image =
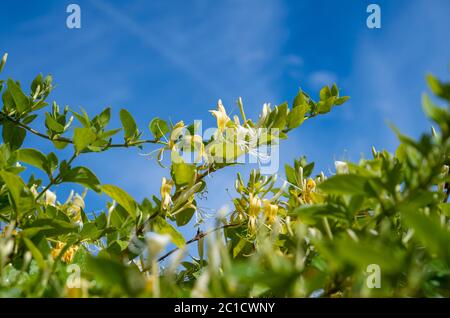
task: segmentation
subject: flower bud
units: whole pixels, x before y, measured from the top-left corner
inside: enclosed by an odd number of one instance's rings
[[[8,53],[5,53],[2,58],[1,62],[0,63],[0,72],[2,71],[6,63],[8,55]]]
[[[349,173],[348,164],[346,162],[340,161],[335,161],[335,165],[336,173],[339,174],[347,174]]]

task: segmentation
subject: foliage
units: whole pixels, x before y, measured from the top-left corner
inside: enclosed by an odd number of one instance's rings
[[[249,154],[260,156],[261,147],[273,145],[307,120],[326,113],[347,100],[348,96],[341,96],[336,85],[323,87],[316,102],[301,89],[290,106],[284,103],[272,108],[266,103],[258,120],[247,119],[241,98],[237,102],[241,115],[230,119],[221,101],[211,113],[217,119],[217,128],[210,138],[205,140],[199,135],[195,124],[171,123],[159,118],[151,120],[148,127],[153,139],[143,139],[145,131],[139,129],[132,115],[125,109],[120,110],[121,128],[108,128],[112,109],[107,108],[93,118],[84,110],[76,111],[68,107],[61,108],[54,102],[49,107],[47,99],[53,87],[51,76],[38,75],[32,82],[28,93],[14,79],[0,81],[3,105],[0,115],[3,142],[0,147],[0,218],[3,229],[0,240],[0,295],[8,297],[305,297],[367,297],[371,296],[418,297],[450,296],[449,175],[450,112],[438,106],[425,94],[423,100],[424,111],[436,128],[416,141],[396,131],[400,144],[395,154],[373,149],[373,159],[361,159],[358,163],[336,162],[336,174],[328,178],[322,173],[314,174],[314,164],[301,157],[285,167],[284,182],[279,182],[276,175],[265,176],[255,169],[250,174],[247,181],[238,173],[232,211],[218,210],[216,217],[216,227],[205,232],[199,230],[194,238],[186,240],[180,232],[196,216],[202,221],[196,199],[207,194],[208,175],[234,164],[237,158]],[[112,148],[142,148],[148,144],[156,148],[157,162],[164,168],[164,154],[169,153],[170,165],[166,168],[171,177],[162,179],[160,194],[139,202],[117,185],[102,183],[89,168],[74,164],[83,154],[108,151]],[[85,195],[73,193],[61,204],[52,188],[64,183],[78,183],[88,190],[109,196],[112,202],[93,218],[87,218]],[[23,147],[24,140],[31,133],[54,145],[56,151],[46,154],[37,149]],[[430,75],[427,80],[434,94],[450,103],[450,87]],[[372,288],[367,284],[373,265],[381,270],[381,288]],[[72,148],[72,157],[60,159],[60,149]],[[187,257],[186,249],[195,244],[199,255]],[[47,131],[39,131],[30,125],[41,120]],[[26,169],[40,172],[45,177],[40,179],[29,173],[23,173]],[[113,141],[120,132],[124,135],[121,142]],[[176,247],[164,255],[170,242]],[[0,65],[0,72],[6,63],[6,54]]]

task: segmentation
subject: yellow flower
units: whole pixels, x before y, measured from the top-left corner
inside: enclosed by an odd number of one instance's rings
[[[249,215],[255,217],[259,214],[261,207],[261,201],[259,197],[255,196],[252,195],[254,194],[250,194],[249,201]]]
[[[167,180],[164,176],[162,179],[162,183],[160,191],[161,195],[162,203],[162,207],[165,211],[167,209],[172,202],[171,195],[170,193],[172,189],[173,185],[173,181],[169,180]]]
[[[78,246],[72,244],[62,256],[61,259],[63,262],[68,263],[72,262],[73,258],[78,250]],[[51,251],[51,255],[53,259],[56,259],[63,249],[65,245],[65,243],[58,241],[55,246]]]
[[[71,203],[67,211],[69,214],[69,215],[73,220],[74,221],[80,221],[81,219],[81,210],[85,208],[85,203],[83,199],[80,195],[76,194]]]
[[[226,113],[226,111],[223,105],[221,100],[219,98],[217,106],[217,110],[210,110],[210,111],[216,119],[217,121],[217,126],[220,131],[224,130],[226,126],[226,125],[230,120],[230,119]]]
[[[256,231],[256,217],[254,216],[250,216],[248,222],[248,229],[249,233],[254,234]]]
[[[268,199],[264,199],[263,201],[264,209],[264,213],[267,218],[269,223],[272,224],[275,222],[279,207],[275,204],[271,204],[269,200]]]
[[[303,190],[302,197],[305,202],[305,203],[309,204],[313,203],[313,198],[312,193],[314,190],[316,186],[316,184],[314,180],[310,178],[309,178],[306,183],[306,185]]]
[[[172,129],[168,147],[171,151],[172,150],[176,144],[180,136],[182,135],[185,128],[184,122],[182,121],[177,122]]]
[[[311,178],[310,177],[307,181],[306,187],[308,191],[310,191],[314,190],[314,189],[316,185],[315,181]]]

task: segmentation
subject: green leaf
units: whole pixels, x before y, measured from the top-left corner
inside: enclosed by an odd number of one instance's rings
[[[40,269],[44,269],[46,266],[44,259],[41,252],[39,250],[33,243],[31,240],[25,237],[24,236],[23,240],[25,244],[31,253],[34,259],[38,265]]]
[[[331,97],[325,100],[322,100],[317,103],[317,109],[320,114],[324,114],[330,112],[332,107],[335,103],[336,99],[335,97]]]
[[[233,248],[233,258],[236,258],[243,250],[246,246],[251,244],[249,241],[244,238],[241,238],[238,242]]]
[[[149,128],[153,135],[155,139],[159,139],[166,134],[169,130],[169,128],[167,122],[158,118],[155,118],[150,122],[149,127]]]
[[[40,91],[42,91],[43,87],[43,76],[41,72],[40,74],[38,74],[32,82],[30,87],[33,94],[36,92],[38,86],[40,86]]]
[[[88,115],[86,111],[82,108],[81,109],[82,114],[76,112],[72,110],[71,111],[73,114],[82,125],[83,127],[87,128],[91,127],[91,123]]]
[[[339,195],[352,194],[350,195],[360,194],[367,195],[368,193],[366,186],[369,179],[355,174],[342,174],[340,175],[335,175],[330,178],[319,184],[319,188],[323,191],[330,194],[341,194]]]
[[[324,86],[320,91],[320,99],[324,101],[325,100],[329,99],[333,95],[331,91],[329,86]]]
[[[273,120],[271,122],[270,120],[273,119],[269,117],[270,126],[270,128],[275,128],[282,129],[285,127],[286,123],[288,109],[288,105],[287,103],[283,103],[283,104],[276,106],[274,110],[272,111],[271,115],[274,114]]]
[[[187,224],[192,218],[195,212],[195,209],[193,208],[188,208],[184,210],[179,212],[175,214],[176,222],[177,226],[183,226]]]
[[[26,131],[22,128],[15,125],[9,121],[8,120],[4,120],[2,124],[3,124],[2,135],[3,141],[9,145],[11,149],[11,150],[15,150],[21,147],[26,136]]]
[[[447,260],[450,260],[450,232],[441,226],[438,220],[434,219],[430,216],[427,216],[414,209],[403,208],[402,212],[403,222],[408,226],[414,228],[414,236],[426,247],[432,252],[447,258]]]
[[[302,105],[306,103],[307,105],[307,96],[305,96],[305,93],[300,89],[298,93],[294,99],[292,107],[295,108]]]
[[[427,80],[428,85],[432,91],[435,95],[450,101],[450,84],[441,82],[435,77],[431,74],[428,74],[426,78]]]
[[[339,90],[336,84],[337,83],[334,83],[331,88],[331,95],[333,96],[337,96],[335,97],[339,96]]]
[[[171,237],[172,241],[176,246],[180,248],[184,248],[186,243],[184,237],[170,224],[164,219],[160,216],[156,217],[152,223],[154,231],[160,234],[167,234]]]
[[[105,108],[95,119],[95,120],[101,128],[105,127],[109,123],[111,115],[111,108],[109,107],[107,108]]]
[[[298,183],[296,178],[296,174],[295,169],[290,166],[286,164],[285,167],[285,172],[286,178],[288,182],[294,185],[297,185]]]
[[[342,96],[344,97],[340,97],[335,100],[335,105],[339,105],[338,106],[343,104],[348,100],[351,98],[348,96]]]
[[[180,158],[176,162],[172,162],[171,169],[171,174],[174,181],[177,186],[182,186],[192,184],[194,181],[196,173],[196,168],[195,164],[188,164],[184,163],[180,156]],[[173,151],[172,156],[172,158],[174,153]]]
[[[303,104],[293,108],[289,113],[287,117],[287,125],[288,129],[292,129],[297,127],[301,125],[303,122],[305,118],[305,114],[309,111],[309,105],[307,104]]]
[[[31,106],[29,98],[25,95],[19,85],[15,83],[12,79],[8,79],[7,83],[9,91],[14,101],[15,105],[16,108],[19,114],[21,114],[30,110]]]
[[[122,125],[124,129],[124,137],[126,141],[127,141],[133,138],[137,133],[137,126],[135,121],[130,113],[125,109],[121,109],[120,112],[120,118]]]
[[[326,204],[316,204],[312,205],[306,205],[296,208],[291,214],[299,217],[302,222],[306,224],[313,225],[320,221],[325,217],[336,220],[343,223],[349,223],[349,217],[345,211],[335,206],[330,205]]]
[[[46,127],[57,134],[60,134],[64,132],[64,126],[58,122],[55,118],[52,117],[50,113],[45,113],[46,117],[45,121]]]
[[[38,150],[30,148],[22,148],[24,149],[19,149],[17,150],[18,160],[22,162],[33,166],[40,169],[48,174],[50,173],[49,168],[48,170],[47,158],[43,153]]]
[[[25,226],[24,227],[21,233],[25,236],[31,237],[39,235],[42,235],[46,237],[56,237],[60,235],[78,232],[78,226],[70,223],[66,221],[60,219],[50,218],[44,217],[46,218],[41,218]],[[60,213],[65,217],[67,218],[67,216],[61,212]],[[53,207],[52,207],[54,211],[58,211]]]
[[[75,149],[77,153],[79,153],[85,149],[85,148],[96,140],[97,136],[94,131],[90,128],[75,128],[74,131],[74,135],[73,140]]]
[[[109,285],[116,285],[126,290],[127,285],[125,272],[127,267],[118,261],[104,257],[89,257],[87,260],[87,266],[90,272],[92,272],[98,280],[104,284]]]
[[[386,248],[386,245],[382,244],[379,239],[375,240],[367,240],[356,242],[347,237],[341,236],[329,247],[332,251],[333,258],[331,262],[350,264],[357,268],[359,270],[365,271],[369,264],[378,264],[382,270],[382,273],[396,273],[403,269],[404,252],[400,249],[394,248]],[[321,251],[319,247],[319,252]]]
[[[72,182],[80,184],[90,188],[95,191],[99,191],[100,182],[96,176],[92,171],[85,167],[76,167],[69,170],[62,175],[62,182]]]
[[[424,94],[423,93],[422,100],[423,110],[428,117],[440,125],[445,124],[445,122],[449,117],[448,112],[444,109],[440,107],[439,107],[432,102],[428,95]]]
[[[3,106],[5,111],[8,113],[14,110],[15,104],[14,106],[14,101],[10,92],[9,89],[6,89],[2,96]]]
[[[0,171],[0,176],[3,180],[8,188],[16,213],[20,215],[33,209],[35,205],[34,197],[26,185],[23,181],[22,178],[12,173],[5,171]]]
[[[106,184],[101,186],[101,188],[102,192],[103,192],[114,200],[124,208],[128,213],[128,214],[134,218],[136,218],[137,212],[137,204],[136,202],[128,193],[116,186],[111,184]]]

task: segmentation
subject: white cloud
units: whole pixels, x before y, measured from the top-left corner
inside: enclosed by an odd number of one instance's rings
[[[316,90],[321,88],[326,85],[331,85],[337,81],[337,75],[334,73],[330,71],[324,70],[318,70],[320,71],[316,71],[309,75],[308,80],[308,81],[312,88]]]

